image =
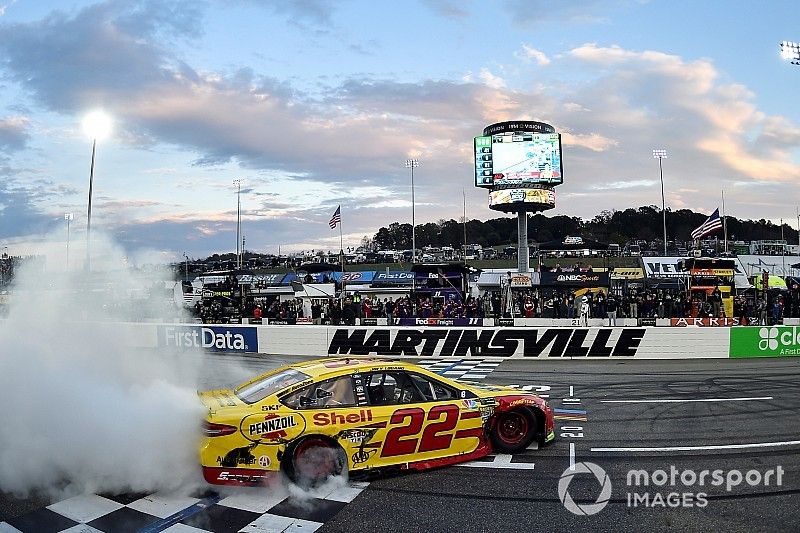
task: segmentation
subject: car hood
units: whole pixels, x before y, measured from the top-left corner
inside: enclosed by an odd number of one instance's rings
[[[477,394],[481,396],[493,396],[510,394],[508,395],[532,394],[530,393],[506,386],[470,382],[466,384]]]

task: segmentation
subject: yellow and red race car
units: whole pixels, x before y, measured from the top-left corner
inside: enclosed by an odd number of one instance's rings
[[[309,485],[346,471],[380,470],[393,468],[419,470],[477,459],[495,451],[510,453],[526,449],[535,439],[542,445],[555,439],[553,413],[545,401],[536,395],[509,388],[455,382],[410,363],[383,359],[327,358],[285,366],[257,377],[231,390],[215,390],[198,393],[208,410],[200,452],[200,459],[205,479],[212,484],[258,484],[280,470],[296,482]]]

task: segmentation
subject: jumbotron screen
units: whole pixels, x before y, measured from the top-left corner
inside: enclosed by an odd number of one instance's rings
[[[561,139],[560,134],[514,133],[475,137],[475,164],[476,186],[490,188],[498,185],[527,184],[558,185],[563,183],[563,171],[561,155]]]

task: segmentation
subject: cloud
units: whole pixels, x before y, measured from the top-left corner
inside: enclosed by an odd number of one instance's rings
[[[0,17],[4,16],[8,8],[15,4],[17,0],[11,0],[10,2],[2,4],[0,4]]]
[[[495,75],[490,71],[486,68],[482,68],[480,72],[479,76],[486,86],[495,89],[504,89],[506,86],[506,82],[501,78]]]
[[[4,118],[0,118],[0,149],[8,151],[15,151],[23,149],[30,137],[28,132],[29,120],[27,117],[19,116],[11,116]]]
[[[598,190],[609,189],[616,189],[614,190],[636,188],[651,187],[658,183],[654,180],[635,180],[631,181],[623,181],[597,184],[590,187]]]
[[[36,234],[46,233],[56,226],[58,222],[53,215],[43,212],[38,206],[36,201],[46,194],[40,189],[27,189],[16,186],[6,179],[0,179],[0,238],[10,238],[22,234]],[[0,168],[0,176],[7,175],[8,169]],[[63,221],[63,212],[60,217]]]
[[[524,26],[539,25],[556,21],[571,23],[600,23],[607,20],[605,14],[611,6],[629,4],[633,2],[622,0],[584,0],[579,3],[560,3],[555,6],[546,0],[529,0],[525,2],[502,2],[501,7],[507,11],[513,24]]]
[[[617,141],[596,133],[584,134],[573,134],[565,131],[562,135],[562,144],[566,146],[573,146],[586,148],[595,152],[603,152],[614,146],[619,145]]]
[[[318,25],[326,26],[331,23],[332,14],[336,7],[336,3],[330,0],[295,0],[287,2],[280,0],[251,0],[249,3],[272,10],[280,15],[285,16],[290,22],[299,23],[310,23]]]
[[[423,0],[423,4],[425,5],[435,13],[440,16],[448,19],[457,20],[461,20],[466,19],[469,15],[469,10],[463,8],[466,3],[462,0],[461,1],[449,0]]]
[[[550,64],[550,60],[545,53],[528,45],[523,43],[521,51],[516,54],[517,56],[524,60],[537,62],[538,65],[543,66]]]
[[[598,68],[608,72],[594,83],[592,88],[599,96],[582,95],[581,102],[597,101],[588,108],[621,110],[622,114],[617,113],[613,122],[617,131],[628,125],[659,134],[652,137],[678,142],[679,153],[673,152],[670,156],[704,159],[704,168],[714,161],[719,171],[726,171],[736,177],[761,181],[791,181],[800,179],[800,166],[792,159],[792,152],[800,143],[800,130],[783,117],[769,117],[755,107],[755,94],[739,84],[719,82],[720,74],[712,63],[705,59],[687,61],[678,56],[654,51],[630,51],[617,46],[605,47],[587,43],[570,51],[571,56],[590,68]],[[623,137],[634,139],[632,131]],[[676,138],[674,131],[681,131],[681,138]]]
[[[529,59],[561,73],[557,76],[537,75],[534,84],[493,63],[448,79],[398,80],[389,75],[343,73],[335,82],[328,78],[306,80],[323,88],[317,94],[306,93],[290,80],[275,78],[246,65],[221,72],[180,59],[171,43],[182,40],[192,45],[204,29],[202,3],[180,12],[178,2],[132,5],[115,0],[66,14],[58,11],[37,22],[0,25],[0,51],[7,60],[2,74],[13,80],[45,111],[74,116],[101,102],[114,116],[125,149],[160,149],[187,152],[197,167],[175,173],[175,163],[157,164],[164,186],[185,191],[213,187],[209,181],[223,174],[227,193],[231,176],[256,176],[247,184],[248,200],[245,213],[248,241],[253,247],[293,242],[324,243],[330,238],[326,224],[336,204],[342,203],[347,232],[374,234],[382,224],[410,219],[410,179],[403,163],[408,156],[420,158],[422,165],[415,171],[417,220],[461,217],[461,200],[453,201],[453,192],[467,188],[469,217],[490,218],[498,215],[486,208],[486,192],[472,188],[472,138],[490,123],[508,120],[544,120],[563,133],[565,184],[558,189],[559,211],[590,217],[602,209],[657,203],[645,186],[659,175],[650,150],[664,146],[670,153],[663,166],[667,197],[675,205],[714,205],[718,190],[733,183],[786,183],[762,198],[777,205],[793,196],[789,186],[800,174],[791,154],[800,144],[800,129],[784,117],[769,116],[758,109],[751,89],[729,81],[709,59],[689,59],[658,51],[640,51],[589,43],[550,57],[525,44]],[[101,216],[113,213],[126,246],[138,246],[155,238],[161,247],[192,245],[209,251],[233,241],[235,208],[196,207],[190,200],[169,210],[143,199],[114,197],[97,205]],[[6,203],[16,193],[35,216],[20,219],[29,230],[46,221],[44,183],[35,190],[4,189]],[[25,148],[29,126],[10,116],[0,126],[0,146],[18,150]],[[311,2],[305,23],[330,24],[334,6],[328,2]],[[744,184],[731,191],[730,202],[744,213],[759,200]],[[288,17],[308,4],[265,4]],[[702,193],[692,192],[699,179],[705,184]],[[591,2],[589,13],[605,4]]]

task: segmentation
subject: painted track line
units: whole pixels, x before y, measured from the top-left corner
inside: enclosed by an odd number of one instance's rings
[[[534,463],[513,463],[512,460],[513,456],[510,454],[497,454],[492,461],[476,461],[457,464],[454,466],[478,468],[514,469],[519,470],[532,470],[536,467]]]
[[[569,469],[572,471],[576,470],[575,469],[575,443],[571,441],[569,449]]]
[[[591,448],[590,451],[595,452],[654,452],[687,451],[720,450],[760,448],[781,447],[800,445],[800,439],[793,441],[772,442],[764,443],[757,443],[718,445],[688,446],[664,447],[622,447],[614,448],[610,447],[606,448],[603,447]]]
[[[738,401],[754,401],[773,400],[772,395],[767,397],[746,397],[724,398],[689,399],[649,399],[627,400],[600,400],[600,403],[616,403],[621,404],[644,403],[686,403],[715,402]]]

